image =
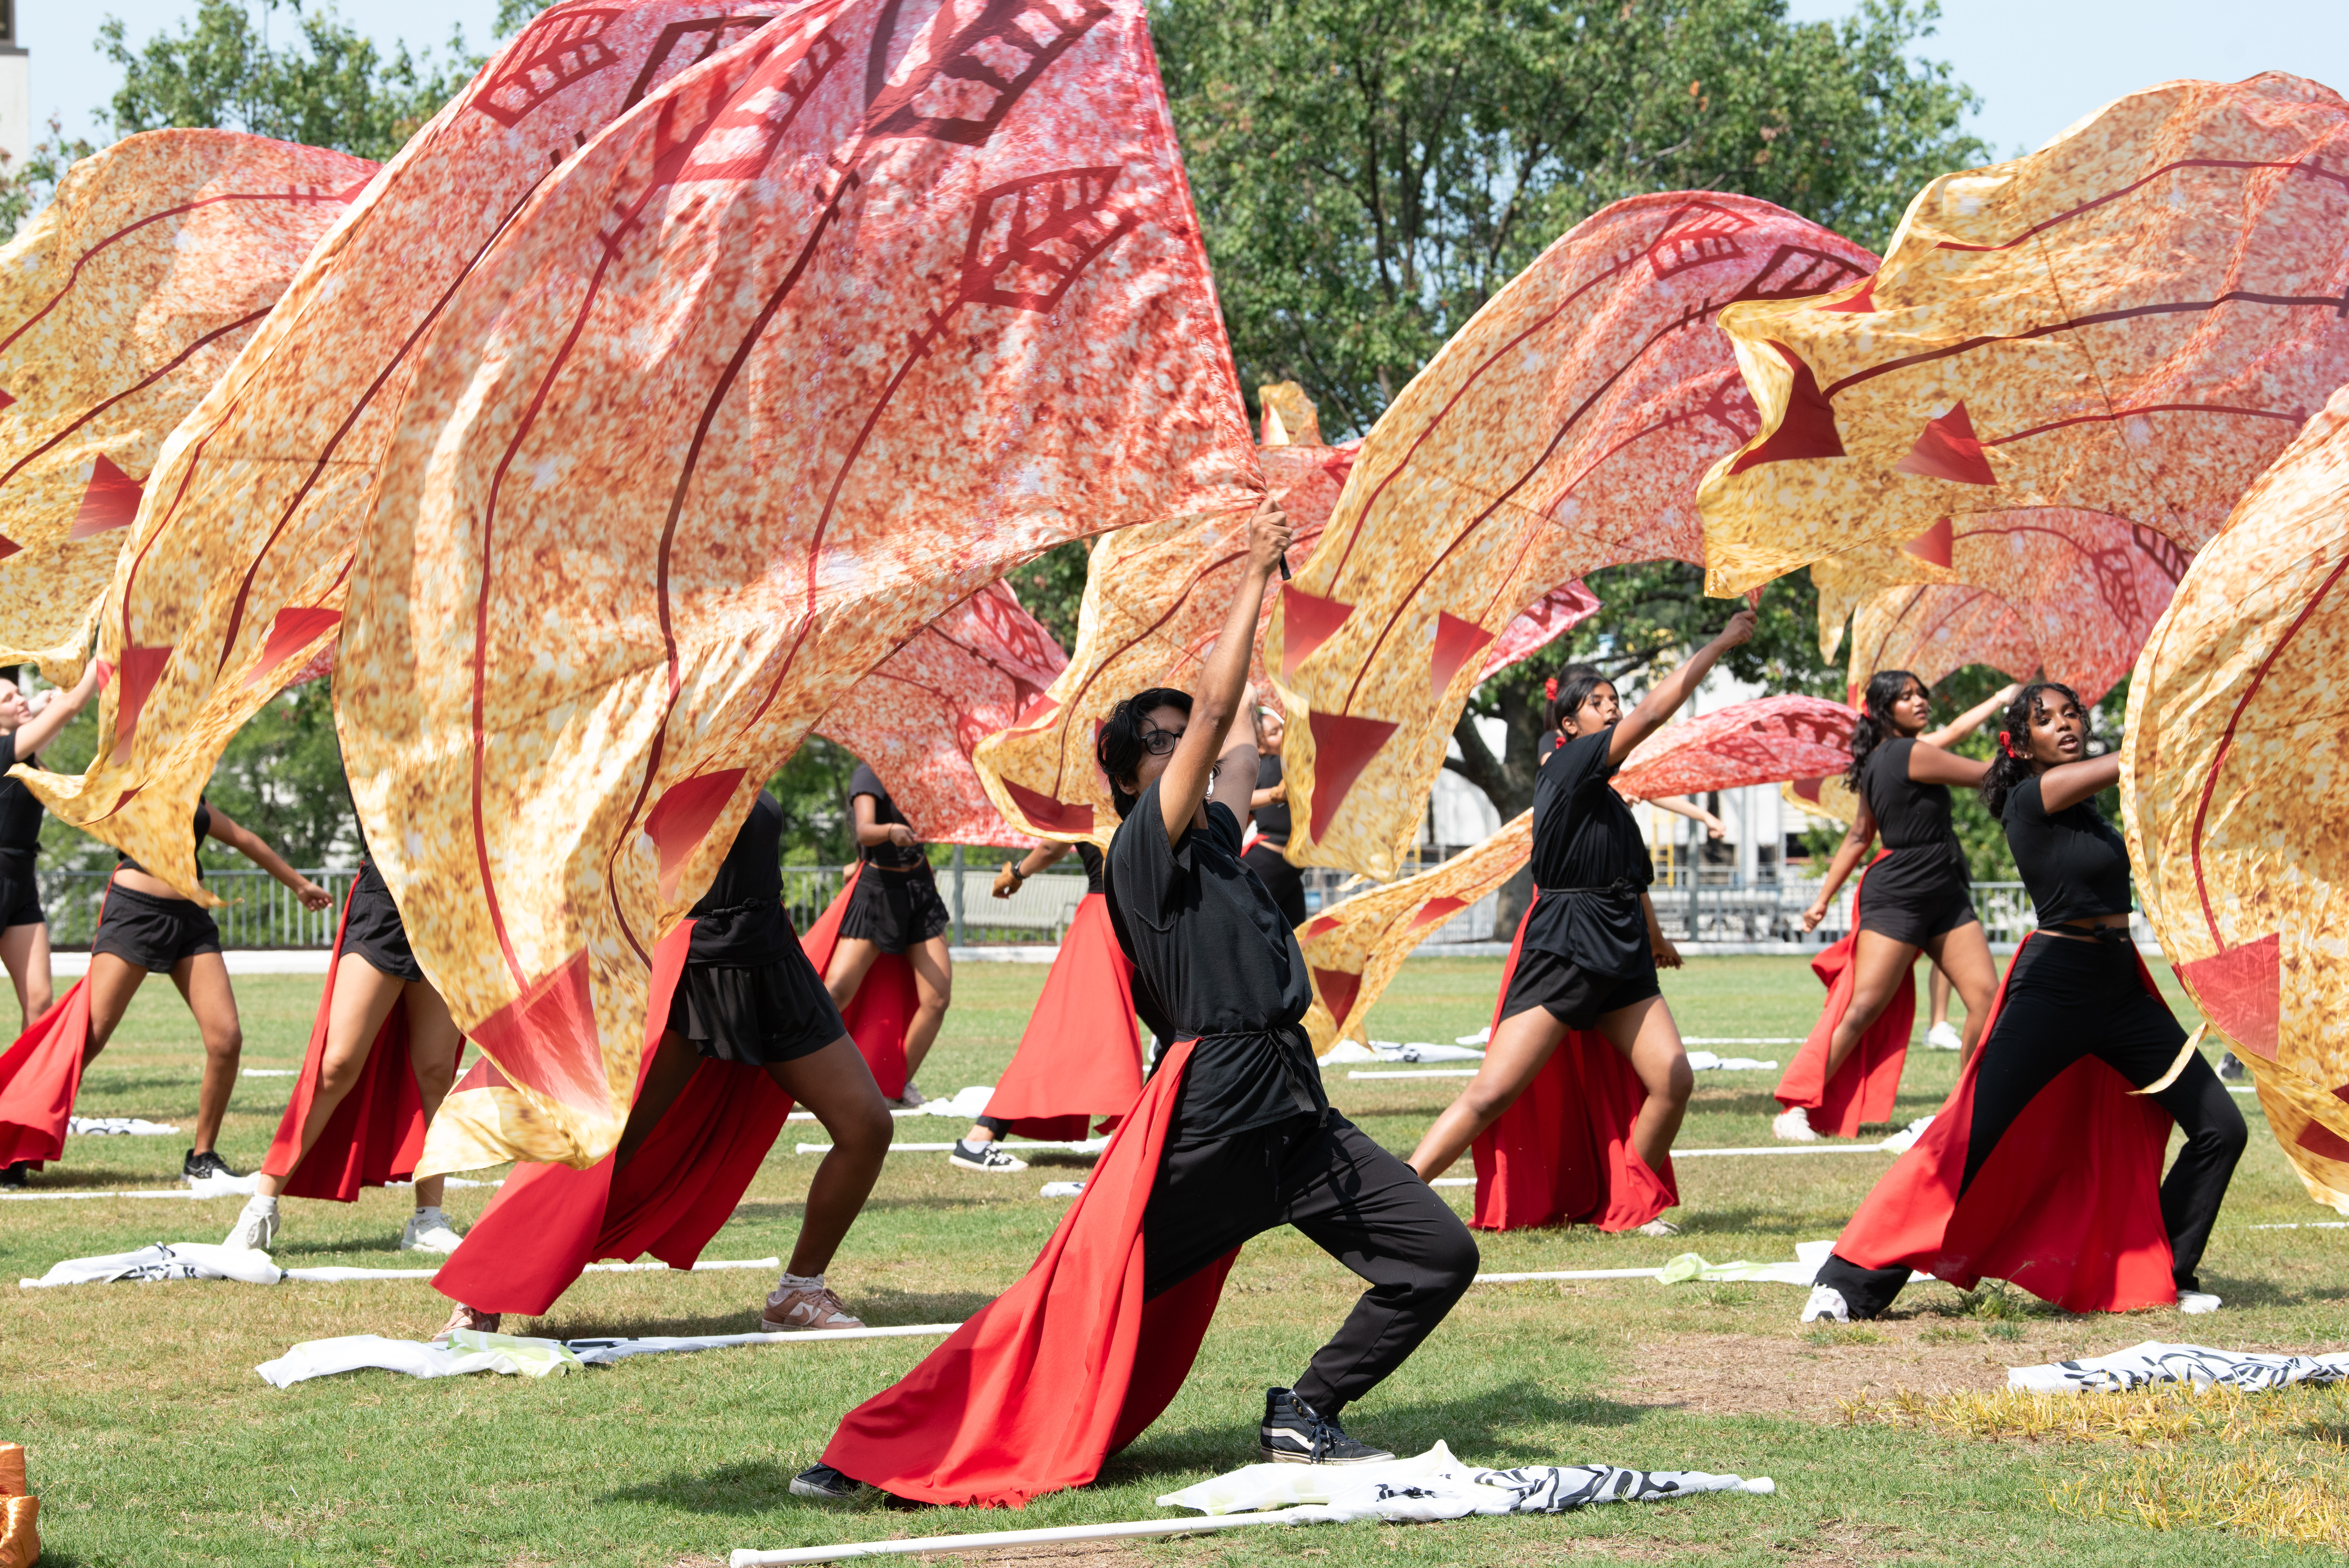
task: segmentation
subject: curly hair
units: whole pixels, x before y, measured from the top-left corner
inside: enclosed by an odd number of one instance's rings
[[[1189,715],[1193,706],[1191,695],[1177,688],[1148,688],[1119,702],[1100,730],[1095,746],[1096,761],[1105,775],[1112,800],[1121,820],[1127,818],[1139,798],[1125,791],[1119,780],[1137,773],[1147,749],[1142,740],[1142,720],[1159,707],[1171,707]]]
[[[1548,700],[1546,710],[1546,732],[1562,731],[1566,721],[1578,712],[1593,690],[1599,685],[1614,686],[1614,682],[1592,665],[1575,664],[1565,666],[1549,684]]]
[[[1907,670],[1884,670],[1872,675],[1866,687],[1858,722],[1855,726],[1850,745],[1852,759],[1844,778],[1848,787],[1857,791],[1864,768],[1876,747],[1899,736],[1891,719],[1891,707],[1904,696],[1912,682],[1921,690],[1929,689],[1920,678]]]
[[[2085,716],[2089,709],[2069,685],[2049,681],[2029,683],[2011,703],[2002,717],[1999,749],[1977,788],[1981,799],[1994,819],[2002,817],[2003,807],[2012,790],[2041,770],[2029,755],[2028,732],[2033,720],[2046,717],[2048,711],[2042,700],[2043,693],[2054,692],[2070,700]]]

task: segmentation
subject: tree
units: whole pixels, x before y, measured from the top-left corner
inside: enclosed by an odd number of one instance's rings
[[[445,67],[429,49],[417,57],[401,42],[388,57],[328,5],[304,15],[297,0],[261,0],[259,26],[242,0],[199,0],[195,21],[132,50],[122,20],[109,15],[100,26],[103,51],[125,74],[109,107],[113,128],[119,135],[175,126],[236,129],[386,160],[479,69],[481,59],[466,52],[461,30],[452,32]],[[295,46],[273,46],[267,36],[267,18],[282,3],[296,14]]]
[[[1988,147],[1956,128],[1976,98],[1940,65],[1913,61],[1909,52],[1939,14],[1931,1],[1869,0],[1841,23],[1789,23],[1783,0],[1161,0],[1153,27],[1243,386],[1294,378],[1318,401],[1327,428],[1366,430],[1396,392],[1490,295],[1576,222],[1614,200],[1653,190],[1711,189],[1770,200],[1878,247],[1911,193],[1931,175],[1987,160]]]
[[[86,139],[66,139],[60,117],[53,113],[47,127],[48,134],[32,148],[21,165],[4,152],[0,152],[0,236],[13,237],[31,216],[47,204],[71,163],[94,152],[94,147]]]

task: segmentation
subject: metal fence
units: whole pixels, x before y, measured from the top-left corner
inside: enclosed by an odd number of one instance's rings
[[[226,949],[331,948],[344,902],[357,870],[309,869],[301,873],[330,891],[335,903],[316,913],[305,910],[292,892],[259,870],[206,870],[204,886],[225,903],[212,911]],[[87,950],[93,935],[110,873],[43,869],[38,875],[53,947]]]

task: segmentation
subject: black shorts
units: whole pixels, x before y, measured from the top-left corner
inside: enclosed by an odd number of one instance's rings
[[[1590,1030],[1601,1016],[1661,994],[1653,964],[1629,975],[1594,975],[1568,959],[1543,950],[1521,951],[1500,1011],[1504,1020],[1537,1006],[1545,1008],[1570,1029]]]
[[[34,856],[21,851],[0,851],[0,929],[47,923],[35,870]]]
[[[701,1056],[718,1060],[765,1065],[787,1062],[813,1054],[847,1033],[841,1015],[804,953],[794,941],[778,961],[756,967],[688,963],[682,971],[669,1010],[667,1027],[685,1037]]]
[[[854,894],[839,928],[840,938],[872,941],[884,952],[896,955],[948,932],[953,923],[927,865],[899,872],[887,870],[869,863],[864,866]]]
[[[387,887],[371,862],[363,862],[347,895],[341,944],[343,954],[356,954],[384,975],[409,982],[423,982],[426,978],[406,936],[402,917]]]
[[[1862,885],[1857,929],[1875,933],[1921,949],[1932,938],[1978,921],[1969,885],[1961,883],[1922,896],[1881,892],[1869,882]]]
[[[153,973],[168,974],[185,957],[222,952],[218,928],[207,910],[190,900],[154,897],[114,884],[106,891],[103,912],[91,943],[91,954],[109,954]]]

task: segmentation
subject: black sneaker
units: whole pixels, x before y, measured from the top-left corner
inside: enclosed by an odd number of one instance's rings
[[[0,1188],[24,1188],[28,1186],[32,1163],[21,1161],[0,1166]]]
[[[216,1151],[208,1150],[199,1154],[191,1149],[184,1157],[181,1175],[183,1181],[191,1183],[201,1181],[224,1178],[233,1180],[241,1180],[244,1173],[233,1171],[219,1156]]]
[[[958,1139],[948,1157],[949,1163],[957,1167],[988,1173],[1011,1173],[1026,1170],[1028,1163],[1007,1152],[992,1140],[976,1144]]]
[[[853,1500],[864,1490],[864,1484],[823,1463],[818,1463],[809,1467],[794,1477],[790,1485],[791,1495],[822,1501],[843,1501]]]
[[[1334,1420],[1321,1416],[1289,1388],[1268,1389],[1265,1416],[1260,1429],[1260,1456],[1272,1462],[1349,1465],[1392,1460],[1393,1454],[1350,1438]]]
[[[2247,1070],[2240,1060],[2230,1051],[2222,1054],[2217,1071],[2221,1081],[2233,1083],[2244,1081],[2248,1076]]]

